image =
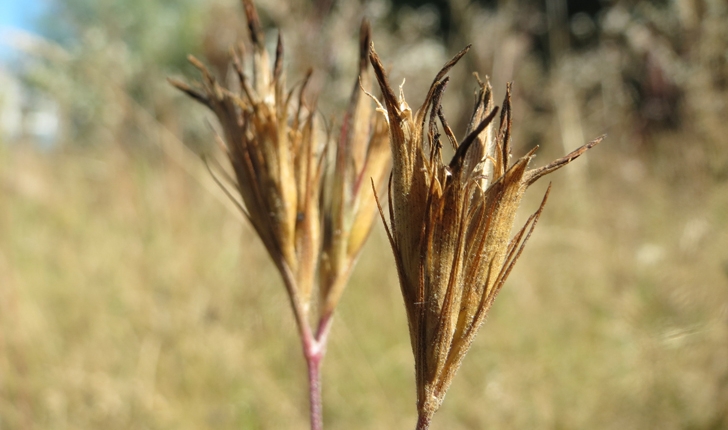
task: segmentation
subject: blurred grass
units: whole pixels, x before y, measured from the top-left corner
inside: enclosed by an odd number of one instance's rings
[[[542,63],[537,50],[542,12],[510,0],[497,9],[480,9],[473,3],[452,1],[454,35],[444,42],[436,34],[431,7],[392,9],[388,2],[340,3],[322,20],[316,7],[331,3],[260,1],[263,16],[283,27],[292,68],[316,67],[314,87],[321,87],[325,116],[349,95],[359,18],[363,12],[374,21],[376,46],[391,60],[393,83],[407,76],[406,92],[414,107],[439,66],[466,43],[475,43],[465,65],[455,70],[445,110],[456,121],[470,106],[473,70],[490,73],[497,93],[514,78],[515,155],[542,143],[536,166],[607,130],[609,138],[585,158],[552,177],[555,186],[541,221],[433,422],[433,429],[728,429],[728,187],[724,147],[726,78],[724,8],[718,0],[651,6],[649,1],[617,2],[597,18],[599,44]],[[303,360],[281,281],[252,230],[221,203],[199,161],[188,156],[174,136],[197,148],[208,148],[211,133],[198,109],[168,88],[163,77],[179,72],[180,52],[199,52],[215,67],[242,27],[238,2],[224,1],[209,8],[190,0],[177,15],[128,14],[154,33],[179,25],[180,40],[132,39],[152,44],[136,53],[124,34],[108,31],[119,17],[110,12],[85,24],[66,64],[46,59],[25,80],[42,82],[58,103],[65,124],[57,146],[44,151],[27,144],[0,141],[0,429],[306,429],[307,415]],[[340,305],[324,368],[325,421],[329,429],[413,428],[415,417],[413,366],[401,296],[388,245],[378,222]],[[652,118],[644,111],[665,97],[677,118]],[[545,186],[529,191],[522,219],[537,206]],[[81,2],[59,1],[62,7],[101,7]],[[160,66],[156,53],[177,42]]]
[[[306,428],[303,362],[283,288],[257,237],[176,165],[162,160],[140,159],[110,147],[94,150],[37,151],[20,146],[1,146],[0,159],[0,429],[244,428],[249,429]],[[725,271],[728,246],[728,183],[673,187],[632,171],[640,168],[613,162],[601,147],[590,154],[593,170],[586,183],[571,184],[560,173],[543,219],[460,371],[433,428],[598,429],[627,428],[696,429],[728,429],[728,278]],[[415,421],[412,359],[396,275],[380,225],[365,250],[338,312],[324,371],[324,394],[328,429],[410,428]],[[527,206],[536,207],[539,190],[530,192]]]

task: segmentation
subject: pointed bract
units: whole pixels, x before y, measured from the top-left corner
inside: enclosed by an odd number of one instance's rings
[[[372,46],[370,59],[383,94],[384,113],[389,122],[393,169],[389,190],[389,224],[380,208],[394,254],[408,318],[411,342],[415,360],[418,411],[421,422],[427,422],[440,406],[453,378],[494,300],[521,253],[543,209],[548,191],[538,210],[511,239],[511,234],[517,210],[527,187],[540,177],[565,165],[599,142],[601,138],[541,169],[527,170],[535,149],[511,164],[511,127],[510,84],[498,122],[490,84],[477,79],[479,85],[475,106],[465,138],[458,143],[444,117],[440,103],[448,79],[446,74],[468,49],[463,50],[444,66],[433,82],[422,106],[413,114],[402,94],[396,99],[380,60]],[[441,158],[441,130],[455,149],[453,159],[446,165]]]
[[[387,124],[383,117],[374,112],[371,101],[362,90],[372,85],[368,70],[368,53],[371,36],[370,24],[364,20],[360,32],[360,53],[358,78],[353,87],[348,108],[344,117],[338,141],[334,170],[326,191],[322,259],[319,271],[323,304],[322,315],[331,313],[338,302],[359,253],[372,227],[376,211],[373,191],[369,184],[371,178],[381,190],[391,165],[391,158],[389,153]]]

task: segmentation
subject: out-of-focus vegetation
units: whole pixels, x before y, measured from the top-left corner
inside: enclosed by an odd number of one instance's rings
[[[623,428],[728,429],[728,122],[728,4],[718,0],[574,2],[564,0],[432,3],[340,2],[262,1],[257,5],[264,23],[282,28],[292,80],[312,66],[322,114],[328,117],[345,103],[355,71],[358,21],[369,16],[377,49],[390,68],[393,83],[406,77],[405,91],[415,107],[441,64],[468,42],[474,47],[454,73],[444,100],[448,117],[467,119],[475,86],[471,71],[489,75],[500,99],[507,81],[514,80],[515,152],[542,144],[539,160],[551,159],[606,131],[609,138],[586,158],[553,177],[554,190],[534,236],[500,296],[433,423],[433,428],[599,429]],[[214,147],[205,112],[167,86],[165,76],[192,73],[183,61],[187,53],[196,54],[224,76],[228,47],[244,29],[240,5],[233,1],[56,1],[51,4],[44,43],[31,46],[11,68],[24,83],[57,104],[61,131],[52,147],[40,151],[29,138],[0,138],[0,429],[171,428],[306,428],[303,364],[283,288],[259,241],[224,201],[192,152],[209,152]],[[338,310],[324,374],[325,419],[328,429],[411,428],[415,422],[413,365],[395,269],[381,228],[376,228]],[[532,210],[540,197],[537,189],[527,196]]]

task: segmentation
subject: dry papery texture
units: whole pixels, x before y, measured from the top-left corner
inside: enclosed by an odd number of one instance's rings
[[[440,406],[451,382],[487,313],[529,238],[545,204],[548,191],[536,213],[530,216],[523,227],[509,240],[518,207],[526,189],[541,177],[562,167],[602,140],[597,139],[544,167],[528,170],[527,165],[535,152],[535,148],[511,165],[511,110],[509,85],[499,122],[494,121],[498,109],[494,108],[491,86],[477,78],[479,86],[474,110],[464,139],[458,143],[443,114],[440,102],[448,82],[447,73],[470,48],[465,48],[446,64],[435,78],[421,108],[414,113],[404,99],[402,88],[396,99],[380,60],[372,46],[370,58],[383,94],[384,105],[379,107],[388,118],[393,159],[393,171],[389,184],[389,220],[388,233],[395,258],[409,323],[410,337],[415,358],[419,428],[426,428],[433,414]],[[442,162],[442,134],[456,152],[448,165]]]
[[[309,320],[309,313],[320,304],[318,319],[322,326],[328,322],[345,286],[356,259],[371,229],[376,208],[373,194],[369,186],[369,178],[382,185],[389,166],[386,121],[373,111],[372,102],[361,94],[360,85],[370,86],[367,56],[370,34],[369,24],[363,22],[360,33],[359,77],[354,83],[348,109],[343,117],[335,147],[332,152],[333,131],[327,123],[322,126],[315,102],[307,101],[306,90],[312,72],[290,90],[286,86],[283,65],[283,43],[280,34],[272,69],[259,18],[251,1],[244,1],[250,38],[249,46],[241,45],[234,53],[233,65],[237,81],[230,89],[224,88],[198,60],[191,58],[191,62],[203,73],[202,87],[193,87],[175,80],[173,84],[211,109],[219,119],[224,135],[219,140],[232,165],[234,179],[221,170],[223,187],[235,189],[229,194],[238,202],[240,208],[257,232],[284,279],[299,324]],[[253,61],[249,66],[243,62],[246,57]],[[318,286],[318,303],[313,301]],[[253,76],[248,76],[246,66]]]

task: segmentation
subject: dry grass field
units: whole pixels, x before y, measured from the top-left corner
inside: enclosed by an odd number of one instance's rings
[[[0,429],[305,429],[307,424],[304,366],[285,294],[278,275],[251,229],[173,162],[143,160],[116,149],[42,151],[2,145],[0,154]],[[589,167],[581,177],[569,177],[570,170],[553,175],[553,195],[530,243],[492,311],[432,427],[446,429],[719,429],[728,428],[728,189],[728,184],[692,177],[671,183],[657,178],[645,165],[616,156],[605,143],[588,155]],[[409,429],[415,420],[412,358],[395,270],[381,225],[377,225],[339,308],[324,369],[325,421],[329,429]],[[545,184],[527,194],[526,212],[535,209]]]

